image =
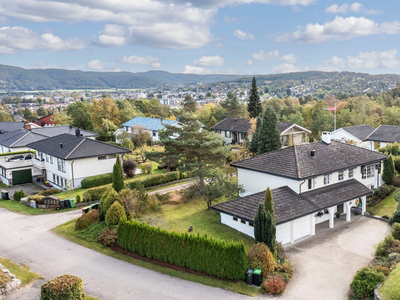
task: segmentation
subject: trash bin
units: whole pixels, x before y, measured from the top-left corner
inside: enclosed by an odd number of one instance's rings
[[[64,200],[65,204],[65,208],[71,208],[70,199],[66,199]]]
[[[253,277],[254,269],[249,268],[246,273],[247,285],[253,285]]]
[[[92,211],[92,209],[97,209],[98,211],[99,207],[99,205],[100,204],[97,203],[89,205]]]
[[[65,209],[66,208],[65,204],[65,200],[60,200],[60,209]]]
[[[253,274],[254,279],[254,283],[256,286],[260,286],[262,281],[261,276],[261,270],[259,269],[255,269],[253,273],[254,275]]]
[[[70,204],[71,208],[75,208],[75,199],[73,198],[71,199],[69,199]]]
[[[10,200],[9,196],[9,192],[7,190],[3,190],[2,193],[2,198],[5,200]]]
[[[86,206],[88,207],[83,207],[82,210],[83,215],[84,214],[88,213],[91,209],[90,206]]]

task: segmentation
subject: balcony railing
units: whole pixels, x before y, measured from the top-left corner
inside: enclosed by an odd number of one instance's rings
[[[32,158],[33,164],[33,166],[40,169],[44,169],[45,167],[45,162],[44,160],[40,160],[36,158],[34,158],[33,160]]]

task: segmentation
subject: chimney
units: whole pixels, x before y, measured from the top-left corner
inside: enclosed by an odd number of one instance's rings
[[[61,149],[63,148],[63,144],[61,143],[59,144]]]
[[[80,129],[78,128],[76,128],[75,133],[76,137],[80,137]]]
[[[314,157],[315,155],[315,151],[313,148],[310,152],[311,157]]]
[[[323,131],[322,134],[322,140],[325,144],[330,145],[331,143],[331,133],[329,132]]]

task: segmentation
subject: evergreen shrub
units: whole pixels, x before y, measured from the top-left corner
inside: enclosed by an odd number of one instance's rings
[[[151,174],[153,171],[153,165],[150,161],[149,163],[143,163],[138,166],[138,168],[142,170],[142,174]]]
[[[155,259],[193,270],[206,273],[210,275],[236,280],[243,280],[248,266],[245,250],[242,242],[238,243],[227,241],[218,240],[209,237],[184,233],[169,232],[162,229],[153,227],[145,223],[140,223],[136,220],[121,220],[118,227],[118,244],[126,250],[145,256],[150,259]]]
[[[111,230],[108,228],[107,228],[99,235],[98,240],[99,242],[105,246],[113,246],[117,241],[117,231],[115,230]]]
[[[175,172],[171,172],[160,174],[150,175],[143,179],[140,178],[140,177],[129,182],[125,183],[125,188],[132,189],[137,189],[141,187],[145,188],[163,184],[166,183],[178,180],[180,179],[180,172],[178,171],[173,171]]]
[[[107,225],[110,226],[114,225],[118,225],[119,222],[121,218],[126,218],[126,213],[124,207],[117,201],[115,201],[107,211],[106,215],[105,216],[105,220]]]
[[[86,228],[92,224],[98,222],[99,220],[99,214],[98,210],[92,210],[87,213],[83,214],[80,218],[79,217],[75,225],[75,230],[82,230]]]
[[[395,223],[394,222],[392,231],[391,233],[394,239],[399,240],[400,242],[400,223]]]
[[[92,176],[91,176],[84,178],[81,182],[81,187],[84,189],[86,189],[103,185],[112,183],[112,173],[105,173],[107,174],[103,174]]]
[[[84,192],[82,196],[83,202],[95,201],[100,200],[102,196],[107,189],[107,187],[98,187],[96,188],[92,188],[85,191]]]
[[[350,283],[350,288],[353,293],[358,296],[366,297],[373,296],[376,285],[384,281],[385,277],[382,273],[372,269],[368,267],[364,267],[356,273],[351,284]]]
[[[78,277],[70,275],[63,275],[57,277],[54,279],[47,282],[41,286],[41,300],[68,300],[66,299],[83,300],[87,298],[83,290],[83,280]]]

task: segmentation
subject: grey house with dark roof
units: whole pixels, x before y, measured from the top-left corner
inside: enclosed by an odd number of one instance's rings
[[[336,130],[331,133],[332,139],[336,141],[347,143],[352,143],[360,147],[372,150],[371,146],[371,142],[366,140],[366,139],[371,133],[375,131],[375,128],[369,125],[356,125],[358,126],[343,127]]]
[[[400,143],[400,126],[381,125],[369,135],[366,137],[366,141],[370,141],[371,143],[371,149],[373,150],[379,148],[385,147],[386,145],[391,144],[395,142]]]
[[[287,244],[315,234],[315,224],[329,221],[329,227],[334,228],[334,217],[336,213],[346,215],[346,220],[350,221],[352,207],[359,207],[361,213],[365,214],[366,204],[366,196],[372,193],[371,187],[379,187],[382,183],[380,172],[383,162],[388,155],[339,142],[331,141],[329,132],[323,132],[323,141],[314,143],[296,145],[257,156],[231,164],[238,171],[238,181],[246,191],[242,197],[212,206],[213,209],[220,212],[221,222],[251,236],[254,234],[253,221],[259,202],[264,201],[264,193],[268,187],[272,189],[277,227],[277,241]]]
[[[252,127],[251,120],[247,119],[230,118],[226,118],[210,128],[213,130],[213,131],[220,134],[224,137],[227,144],[231,144],[244,143],[248,137],[248,133]],[[289,123],[279,122],[277,125],[279,131],[281,135],[281,139],[283,147],[301,143],[307,141],[307,135],[312,132],[294,123]]]

